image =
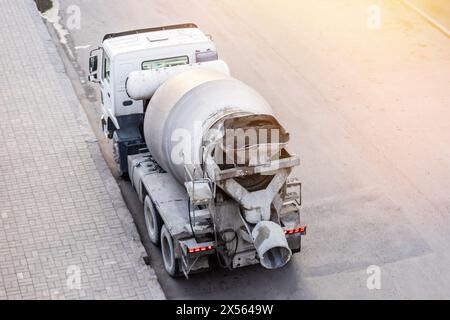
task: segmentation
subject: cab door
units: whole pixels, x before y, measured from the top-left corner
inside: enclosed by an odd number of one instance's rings
[[[113,88],[111,76],[112,76],[112,68],[111,59],[101,46],[100,48],[95,49],[90,52],[89,65],[89,73],[88,80],[91,82],[100,84],[101,101],[102,111],[101,121],[103,130],[105,134],[108,138],[112,138],[112,133],[116,126],[114,114],[113,96],[112,94]]]
[[[104,114],[106,114],[110,117],[116,113],[114,113],[113,96],[112,92],[113,88],[111,77],[112,73],[111,66],[112,66],[110,57],[104,51],[102,59],[102,66],[101,83],[100,81],[101,88],[102,102]]]

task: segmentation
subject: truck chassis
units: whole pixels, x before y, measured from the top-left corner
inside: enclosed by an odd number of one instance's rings
[[[144,207],[146,226],[152,243],[161,248],[164,265],[167,272],[173,277],[184,276],[188,278],[190,274],[210,270],[210,258],[216,256],[221,266],[231,269],[259,263],[258,255],[254,247],[248,228],[231,239],[222,239],[219,234],[213,217],[217,195],[215,191],[215,182],[195,176],[195,171],[186,167],[186,174],[191,176],[191,183],[187,182],[184,187],[173,176],[162,169],[147,150],[140,153],[128,156],[128,170],[130,181]],[[286,195],[279,216],[290,248],[293,254],[301,251],[301,236],[306,234],[306,227],[300,227],[301,183],[295,178],[290,178],[286,184]],[[221,174],[225,178],[242,175],[238,170],[254,170],[261,171],[265,168],[252,167],[246,169],[222,170]],[[294,165],[298,162],[298,158],[294,156],[284,160],[280,165],[288,167]],[[243,217],[239,215],[239,224],[247,225]],[[265,170],[270,170],[266,165]]]

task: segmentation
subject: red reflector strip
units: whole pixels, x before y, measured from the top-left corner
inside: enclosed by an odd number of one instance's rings
[[[202,247],[190,248],[188,249],[188,253],[195,253],[209,251],[213,249],[213,246],[208,246],[206,247]]]
[[[304,225],[303,227],[299,227],[294,229],[286,229],[284,230],[285,234],[289,234],[290,236],[290,234],[303,233],[305,232],[306,228]]]

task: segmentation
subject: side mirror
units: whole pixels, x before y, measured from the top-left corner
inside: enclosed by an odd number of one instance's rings
[[[91,56],[89,59],[89,73],[94,73],[98,71],[98,56]]]
[[[95,83],[99,83],[100,81],[98,74],[99,74],[99,55],[98,51],[102,50],[101,46],[100,48],[95,49],[90,52],[89,63],[89,72],[88,81]]]

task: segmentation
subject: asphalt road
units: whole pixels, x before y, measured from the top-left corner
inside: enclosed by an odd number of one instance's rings
[[[450,298],[450,43],[448,38],[399,1],[376,1],[381,13],[380,29],[371,29],[367,23],[373,1],[359,0],[270,1],[266,0],[194,0],[190,1],[164,0],[62,0],[62,11],[72,4],[81,7],[81,29],[70,30],[67,46],[75,57],[66,59],[69,74],[91,121],[100,138],[99,103],[97,88],[84,84],[89,49],[99,45],[104,34],[130,29],[185,22],[195,22],[206,32],[213,35],[222,58],[229,63],[233,75],[258,89],[272,105],[280,120],[291,133],[291,149],[302,157],[302,165],[295,173],[303,182],[303,222],[308,225],[308,235],[304,239],[302,253],[294,256],[292,263],[280,270],[269,271],[256,266],[229,272],[216,268],[210,273],[194,276],[189,280],[169,278],[163,271],[159,252],[143,238],[167,298],[293,299],[298,298]],[[118,181],[138,225],[142,227],[142,209],[126,181]],[[367,269],[371,264],[381,267],[381,290],[369,290],[366,285]],[[100,142],[106,160],[111,163],[110,145],[101,137]]]

